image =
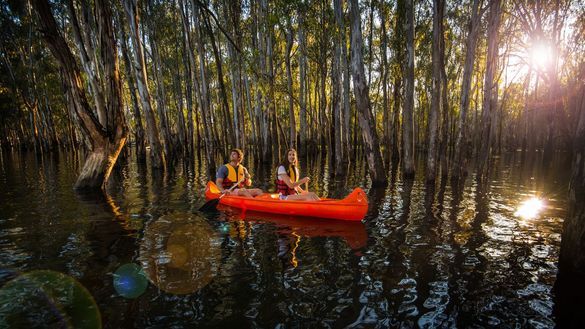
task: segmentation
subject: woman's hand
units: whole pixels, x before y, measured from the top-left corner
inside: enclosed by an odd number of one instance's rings
[[[301,179],[296,182],[296,185],[299,186],[306,183],[310,181],[310,178],[309,177],[305,177]]]

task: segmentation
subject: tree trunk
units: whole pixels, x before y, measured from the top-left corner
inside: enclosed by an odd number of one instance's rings
[[[127,39],[124,27],[123,26],[122,21],[119,16],[117,16],[119,28],[121,49],[124,61],[128,87],[130,93],[135,123],[135,143],[137,158],[138,161],[143,162],[146,158],[146,154],[144,134],[144,130],[142,122],[142,118],[138,101],[137,89],[134,80],[134,76],[132,73],[132,62],[129,56],[129,50],[127,46]]]
[[[497,107],[497,82],[495,78],[495,74],[497,67],[498,43],[498,32],[501,14],[501,4],[500,0],[493,0],[490,4],[490,9],[488,21],[488,42],[487,61],[484,85],[484,90],[482,114],[482,124],[481,149],[478,164],[478,175],[483,180],[487,178],[489,167],[491,121],[492,113]]]
[[[204,42],[202,38],[202,28],[199,17],[200,13],[197,5],[192,0],[192,4],[194,12],[193,14],[195,29],[195,41],[197,48],[199,59],[199,89],[198,87],[199,95],[199,102],[201,109],[201,113],[203,124],[206,155],[208,163],[208,170],[210,174],[215,170],[215,163],[213,155],[214,145],[213,130],[211,118],[209,94],[208,87],[209,89],[206,73],[205,51]]]
[[[351,62],[354,90],[360,126],[366,149],[366,155],[368,162],[369,170],[373,186],[384,186],[387,182],[384,166],[380,151],[379,144],[372,114],[368,87],[366,84],[362,54],[362,41],[359,5],[357,0],[351,0],[351,19],[352,29],[351,42],[352,58]]]
[[[194,126],[193,122],[194,94],[193,87],[195,83],[195,67],[196,67],[191,40],[191,33],[190,24],[187,13],[187,5],[183,0],[179,0],[179,4],[181,12],[181,20],[183,27],[183,54],[184,52],[183,60],[186,71],[185,73],[186,81],[187,116],[187,149],[190,156],[194,155]]]
[[[155,33],[155,28],[151,27],[149,39],[153,62],[152,61],[154,75],[157,88],[157,98],[156,96],[157,109],[161,131],[163,136],[165,154],[168,156],[172,155],[174,147],[172,142],[171,133],[167,113],[168,109],[166,97],[166,90],[164,82],[162,62],[159,54],[157,37]]]
[[[151,98],[147,83],[148,79],[146,71],[146,66],[143,46],[141,40],[138,28],[139,26],[139,15],[136,0],[124,0],[123,4],[130,29],[133,56],[134,62],[133,69],[146,121],[146,127],[149,144],[151,149],[152,165],[155,168],[161,168],[166,169],[166,165],[165,154],[160,143],[159,132],[156,124],[154,112],[151,105]]]
[[[298,25],[299,53],[299,83],[300,87],[299,96],[299,106],[300,132],[299,130],[300,138],[300,152],[301,156],[306,156],[307,140],[307,96],[309,93],[308,88],[308,84],[306,83],[307,75],[306,43],[305,34],[304,18],[305,14],[304,8],[299,7],[298,12],[299,21]]]
[[[227,135],[229,143],[237,147],[237,133],[235,129],[237,120],[230,121],[230,114],[229,103],[224,80],[223,66],[220,52],[219,51],[215,37],[215,34],[207,17],[202,17],[206,32],[210,39],[210,44],[212,48],[217,70],[219,87],[220,87],[220,95],[219,95],[221,107],[223,111],[223,115],[225,119],[226,129],[224,131]],[[236,112],[236,107],[234,107],[234,112]],[[238,116],[234,113],[234,117]]]
[[[296,125],[294,109],[293,102],[293,88],[292,81],[291,58],[291,54],[293,43],[293,33],[291,19],[289,16],[287,23],[286,40],[285,61],[287,77],[288,102],[289,112],[289,124],[290,128],[289,141],[289,146],[296,149]]]
[[[463,72],[463,77],[461,89],[460,108],[458,123],[458,133],[454,149],[455,152],[452,173],[452,178],[456,179],[466,175],[466,157],[465,146],[467,143],[467,114],[469,109],[471,88],[471,82],[473,74],[477,41],[480,28],[479,0],[473,0],[471,17],[469,21],[469,30],[466,43],[466,54]]]
[[[183,76],[180,67],[181,58],[186,58],[184,51],[181,46],[181,35],[177,33],[175,36],[175,53],[176,67],[175,76],[173,80],[174,86],[174,94],[176,98],[177,116],[177,129],[178,139],[176,145],[178,152],[184,153],[187,142],[187,137],[185,128],[184,105],[183,91],[182,87],[183,83],[182,80]],[[175,10],[173,13],[173,17],[176,22],[177,18],[177,5],[175,0],[172,1],[172,6]]]
[[[335,161],[335,171],[339,173],[343,172],[343,163],[347,162],[344,147],[343,148],[345,131],[343,124],[344,120],[343,85],[343,69],[341,65],[342,59],[342,52],[341,48],[345,46],[343,43],[345,30],[343,28],[343,15],[342,0],[334,0],[334,5],[335,19],[337,23],[335,43],[335,50],[332,68],[332,81],[333,85],[332,92],[332,104],[334,108],[333,114],[334,116],[334,129]]]
[[[406,66],[404,70],[404,83],[405,89],[402,124],[403,146],[403,155],[402,159],[403,163],[403,175],[406,177],[414,177],[415,173],[414,162],[414,128],[413,124],[414,98],[414,12],[414,5],[412,0],[404,0],[404,30],[406,33],[406,49],[407,51]]]
[[[127,130],[123,114],[123,104],[121,82],[119,78],[119,71],[116,44],[113,33],[110,8],[101,0],[96,0],[95,5],[96,21],[98,26],[101,54],[101,63],[104,68],[104,85],[99,88],[109,100],[106,109],[107,120],[103,126],[95,117],[83,90],[81,73],[66,41],[58,30],[56,21],[46,0],[34,0],[33,5],[39,17],[39,22],[45,42],[63,70],[64,76],[72,97],[72,104],[76,113],[80,120],[83,131],[91,142],[90,152],[75,185],[77,188],[84,189],[105,188],[109,175],[126,140]]]
[[[432,65],[433,71],[432,84],[432,96],[429,116],[428,129],[428,144],[426,170],[426,182],[435,182],[437,167],[437,139],[438,121],[439,115],[442,111],[442,94],[441,89],[443,88],[441,76],[442,68],[441,60],[443,56],[441,54],[442,50],[443,28],[443,20],[444,2],[441,0],[433,0],[433,29],[432,52]]]
[[[355,144],[350,143],[350,137],[351,133],[350,126],[351,109],[350,102],[350,74],[348,62],[348,53],[346,31],[345,19],[342,19],[338,22],[341,33],[341,54],[340,69],[342,73],[342,82],[343,90],[342,88],[343,102],[343,132],[342,137],[346,150],[345,154],[349,155],[355,145]],[[346,156],[343,160],[345,163],[349,162],[350,157]],[[340,7],[343,11],[343,6]]]
[[[387,53],[388,41],[386,23],[386,9],[384,3],[380,3],[379,11],[381,22],[381,45],[380,43],[382,61],[380,71],[381,71],[382,85],[383,122],[383,144],[386,146],[384,156],[384,161],[387,165],[390,163],[391,147],[391,137],[392,125],[388,92],[388,66]]]

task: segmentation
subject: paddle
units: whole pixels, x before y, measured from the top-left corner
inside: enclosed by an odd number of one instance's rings
[[[208,201],[202,206],[199,209],[199,211],[204,212],[211,211],[215,210],[221,199],[222,198],[228,193],[226,192],[230,192],[236,187],[244,181],[244,178],[243,178],[226,191],[219,196],[218,198],[212,199]]]

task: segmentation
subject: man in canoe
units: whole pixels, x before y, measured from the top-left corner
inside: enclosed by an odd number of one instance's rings
[[[291,148],[287,152],[286,160],[282,164],[278,166],[277,171],[276,188],[282,200],[296,200],[317,201],[321,199],[313,192],[306,191],[301,188],[302,184],[308,183],[309,179],[307,176],[299,180],[299,172],[297,155],[297,151]]]
[[[216,185],[221,189],[221,193],[227,193],[228,195],[232,195],[248,197],[254,197],[263,193],[262,189],[254,188],[246,188],[252,185],[251,177],[248,171],[241,163],[244,157],[244,154],[242,150],[237,148],[230,151],[230,159],[229,163],[222,165],[218,170],[216,174]],[[232,191],[227,191],[235,185],[238,184]]]

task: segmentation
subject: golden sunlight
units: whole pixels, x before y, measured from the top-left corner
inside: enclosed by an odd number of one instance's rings
[[[551,47],[547,44],[543,42],[536,42],[532,47],[530,51],[530,55],[531,65],[536,67],[542,69],[546,68],[550,64],[552,57],[552,51]]]
[[[544,202],[541,198],[533,197],[527,200],[526,200],[520,204],[514,215],[521,218],[526,219],[533,219],[537,217],[541,212],[544,207]]]

